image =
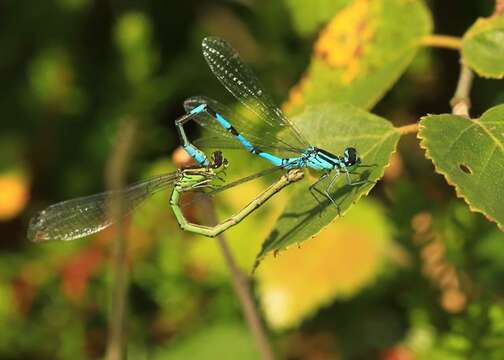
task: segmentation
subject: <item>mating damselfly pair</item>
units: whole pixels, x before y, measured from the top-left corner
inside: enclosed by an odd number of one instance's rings
[[[28,236],[32,241],[57,240],[72,240],[98,232],[113,223],[107,212],[107,203],[115,197],[120,197],[126,214],[130,212],[151,195],[172,185],[171,207],[182,229],[208,236],[214,236],[239,222],[281,189],[303,177],[302,169],[306,168],[322,172],[322,176],[308,188],[318,202],[317,194],[321,194],[338,208],[339,206],[331,196],[330,191],[339,176],[344,173],[348,185],[358,185],[368,181],[352,181],[350,176],[361,162],[354,147],[346,147],[340,157],[317,147],[305,140],[301,133],[273,102],[249,67],[243,62],[236,51],[224,40],[208,36],[202,42],[203,54],[211,70],[231,94],[245,106],[246,111],[233,111],[216,101],[205,97],[192,97],[184,102],[186,114],[175,121],[183,147],[200,166],[181,170],[134,184],[126,188],[66,201],[51,206],[37,214],[30,222]],[[202,190],[212,194],[219,192],[278,169],[283,169],[288,172],[231,218],[214,227],[209,227],[187,223],[178,204],[182,192]],[[221,176],[228,165],[220,151],[214,152],[211,160],[199,148],[208,147],[220,149],[241,148],[274,164],[273,168],[226,185],[218,182],[223,180]],[[197,147],[189,141],[183,126],[191,119],[212,132],[213,136],[195,141]],[[316,186],[329,177],[329,183],[321,192]]]
[[[238,185],[255,177],[244,178],[222,186],[223,176],[228,166],[228,162],[219,151],[213,153],[212,159],[207,166],[189,167],[133,184],[125,189],[105,192],[85,197],[68,200],[55,204],[40,212],[29,221],[28,238],[36,243],[49,240],[73,240],[93,234],[111,225],[113,221],[108,211],[108,204],[112,201],[119,198],[124,207],[123,215],[127,215],[145,200],[161,190],[172,187],[172,194],[170,198],[170,205],[180,226],[184,230],[211,237],[215,236],[237,224],[283,188],[291,183],[300,180],[304,174],[298,170],[291,170],[283,176],[235,214],[215,226],[207,226],[190,223],[185,217],[181,209],[181,197],[184,192],[205,191],[212,195],[231,187]]]

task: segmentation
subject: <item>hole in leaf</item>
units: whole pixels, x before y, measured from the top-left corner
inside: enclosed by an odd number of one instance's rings
[[[470,175],[472,174],[472,170],[471,169],[468,165],[462,164],[459,165],[459,166],[461,170],[465,173]]]

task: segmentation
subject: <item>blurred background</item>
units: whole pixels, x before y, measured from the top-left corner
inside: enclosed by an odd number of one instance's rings
[[[200,52],[202,37],[217,34],[235,46],[281,105],[307,68],[318,31],[305,31],[303,2],[294,0],[160,1],[77,0],[19,1],[0,1],[0,78],[2,83],[0,134],[0,359],[91,359],[103,357],[106,345],[108,293],[111,282],[109,271],[111,231],[70,243],[32,244],[26,240],[26,228],[31,215],[52,203],[104,190],[104,169],[122,122],[134,116],[139,130],[127,172],[129,182],[176,169],[171,156],[179,144],[173,123],[183,112],[182,101],[189,96],[204,94],[228,103],[233,101],[209,70]],[[504,359],[504,234],[480,214],[472,213],[425,158],[414,135],[403,138],[384,179],[347,216],[324,229],[317,238],[265,260],[253,278],[253,291],[275,348],[284,359]],[[130,270],[129,307],[127,323],[129,359],[255,359],[259,357],[230,284],[228,273],[214,240],[182,233],[168,208],[169,193],[163,192],[144,205],[128,220],[128,257]],[[413,123],[426,113],[448,113],[459,71],[458,52],[438,49],[421,49],[396,85],[371,110],[398,125]],[[287,190],[226,235],[240,266],[247,272],[288,197]],[[494,1],[427,1],[437,33],[459,36],[480,16],[488,16],[493,11]],[[476,79],[472,93],[472,114],[477,116],[490,107],[504,102],[503,82]],[[257,194],[266,185],[261,180],[224,193],[216,201],[218,213],[226,217],[244,201],[242,194]],[[230,153],[233,177],[252,172],[250,162],[232,160],[241,155]],[[309,7],[314,11],[327,6],[328,0],[317,0]],[[199,129],[190,127],[193,138]],[[190,215],[199,218],[195,207]]]

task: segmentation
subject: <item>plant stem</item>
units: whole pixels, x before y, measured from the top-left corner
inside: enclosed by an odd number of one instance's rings
[[[121,360],[126,358],[125,347],[126,339],[125,326],[126,301],[128,285],[128,272],[125,235],[126,235],[126,230],[122,220],[123,208],[123,203],[119,196],[111,199],[109,206],[109,211],[111,218],[115,220],[116,226],[116,237],[115,237],[111,268],[113,278],[109,314],[109,329],[106,354],[106,360]],[[124,187],[125,174],[135,135],[135,120],[129,118],[124,120],[119,131],[115,147],[108,160],[106,170],[106,181],[108,189],[119,189]]]
[[[274,356],[272,348],[267,337],[256,306],[251,293],[247,279],[240,270],[235,260],[223,234],[219,234],[216,238],[220,249],[224,257],[227,266],[231,274],[232,285],[235,293],[239,300],[246,320],[250,330],[255,340],[263,360],[273,360]],[[200,203],[204,208],[204,213],[209,221],[212,225],[218,223],[213,204],[209,201],[201,201]]]
[[[396,128],[396,129],[401,135],[405,135],[412,134],[418,132],[419,125],[417,124],[419,123],[415,123],[413,124],[406,125]]]
[[[462,39],[458,37],[443,35],[438,35],[432,34],[434,35],[429,35],[425,36],[422,40],[422,45],[432,47],[437,47],[451,49],[456,50],[460,50],[462,43]]]
[[[223,235],[222,234],[217,237],[218,243],[232,276],[233,287],[241,303],[245,317],[252,333],[256,341],[262,357],[265,360],[273,360],[274,358],[272,349],[266,335],[255,304],[250,291],[248,281],[238,268],[227,243]]]
[[[450,102],[452,109],[453,114],[462,116],[469,117],[470,101],[470,92],[472,84],[473,78],[473,72],[463,63],[461,58],[461,68],[457,86],[453,97]]]

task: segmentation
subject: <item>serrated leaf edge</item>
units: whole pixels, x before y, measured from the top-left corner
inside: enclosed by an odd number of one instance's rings
[[[473,64],[468,64],[467,61],[463,60],[465,65],[466,65],[475,72],[481,77],[487,79],[492,79],[499,80],[504,78],[504,71],[503,73],[499,75],[491,74],[487,72],[482,70],[477,66],[471,65]],[[462,48],[462,58],[466,57],[463,55],[464,51]]]
[[[338,219],[344,216],[351,208],[354,205],[364,196],[367,196],[370,192],[383,177],[386,169],[390,166],[390,160],[393,154],[397,152],[397,144],[401,137],[401,135],[395,126],[383,137],[380,146],[391,136],[395,134],[399,135],[398,139],[394,147],[394,150],[390,153],[389,158],[387,164],[383,168],[381,173],[375,182],[364,192],[360,193],[357,197],[348,208],[343,211],[340,215],[335,217],[327,224],[320,228],[317,232],[313,234],[308,238],[302,241],[304,242],[309,241],[318,236],[321,231],[325,228],[333,223]],[[284,251],[288,249],[293,246],[301,247],[301,243],[297,243],[288,245],[280,249],[271,250],[262,255],[260,255],[262,251],[262,247],[255,259],[251,274],[255,274],[254,273],[264,258],[272,252],[277,256],[280,251]]]
[[[428,140],[424,137],[422,137],[422,130],[426,128],[422,123],[423,120],[431,116],[438,116],[429,114],[420,118],[419,126],[419,130],[416,137],[420,140],[420,146],[425,152],[425,156],[433,163],[435,172],[440,175],[444,177],[447,183],[455,189],[456,196],[464,201],[472,212],[479,213],[483,214],[486,218],[493,222],[498,226],[501,231],[504,231],[504,224],[500,224],[498,221],[488,214],[483,210],[471,204],[458,185],[453,181],[449,175],[444,173],[438,169],[438,166],[436,162],[433,158],[428,148]]]
[[[496,75],[485,71],[478,67],[467,63],[464,59],[468,57],[465,54],[465,48],[464,44],[471,38],[483,32],[488,29],[479,29],[479,31],[474,31],[473,27],[483,20],[483,21],[492,19],[492,17],[479,17],[464,34],[462,38],[462,44],[461,51],[462,59],[465,65],[466,65],[474,71],[480,76],[487,79],[504,79],[504,71],[500,75]]]

